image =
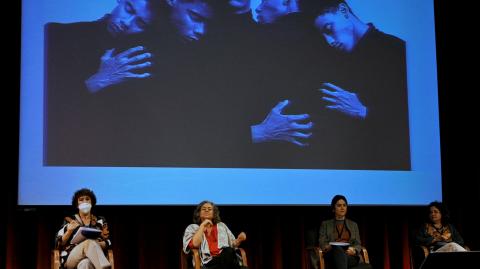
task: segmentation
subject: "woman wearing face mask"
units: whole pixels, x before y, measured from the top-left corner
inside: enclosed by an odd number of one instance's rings
[[[65,217],[63,225],[56,235],[56,247],[60,250],[61,262],[63,268],[77,268],[82,269],[93,268],[97,269],[104,268],[110,268],[110,264],[106,257],[105,253],[111,245],[109,238],[109,232],[107,223],[105,218],[92,215],[91,208],[96,205],[96,197],[92,190],[84,188],[75,192],[72,199],[72,206],[79,211],[74,216]],[[85,227],[98,229],[101,233],[93,239],[86,239],[80,242],[73,243],[72,240],[77,232],[81,227]]]

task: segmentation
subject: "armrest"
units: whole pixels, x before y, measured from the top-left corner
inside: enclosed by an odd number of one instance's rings
[[[238,249],[240,252],[242,259],[242,263],[244,267],[248,267],[248,265],[246,253],[244,249],[242,248],[238,248]]]
[[[322,249],[318,247],[315,247],[316,250],[319,256],[319,269],[325,269],[325,267],[324,254]]]
[[[114,269],[114,258],[113,251],[114,250],[110,249],[108,251],[108,257],[107,257],[109,261],[111,266],[111,267],[109,268]]]
[[[306,269],[318,269],[318,251],[316,247],[312,246],[309,246],[305,247],[306,252],[304,253],[306,254],[304,258],[305,258]]]
[[[368,253],[367,249],[366,248],[362,246],[361,251],[361,258],[362,258],[364,263],[366,264],[370,264]]]
[[[193,257],[195,264],[195,269],[201,269],[201,261],[199,251],[198,249],[191,249],[193,256]]]
[[[184,269],[188,269],[188,255],[184,252],[182,248],[180,250],[180,263],[181,267],[179,268]]]
[[[58,249],[53,249],[51,255],[51,269],[59,269],[60,267],[60,253]]]
[[[423,252],[425,259],[429,254],[429,249],[425,246],[421,246],[421,245],[419,246],[420,248]]]

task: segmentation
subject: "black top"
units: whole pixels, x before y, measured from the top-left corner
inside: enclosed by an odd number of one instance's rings
[[[306,153],[300,152],[298,162],[300,166],[339,169],[398,170],[410,170],[410,160],[406,60],[405,42],[398,38],[384,33],[376,29],[373,25],[369,23],[369,29],[351,53],[345,54],[332,53],[336,60],[328,64],[335,72],[329,72],[327,78],[322,81],[318,81],[319,89],[321,82],[328,82],[336,85],[350,92],[356,93],[361,102],[367,107],[367,116],[364,120],[352,118],[337,111],[333,111],[326,108],[327,102],[320,101],[320,97],[311,99],[318,101],[311,102],[310,109],[315,121],[314,137]]]

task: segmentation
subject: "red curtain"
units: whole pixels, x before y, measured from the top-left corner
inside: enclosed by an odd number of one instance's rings
[[[299,206],[284,207],[246,206],[220,206],[222,220],[227,224],[235,235],[244,230],[247,234],[247,240],[243,246],[247,253],[250,269],[288,269],[292,268],[305,269],[309,261],[306,256],[306,242],[316,242],[317,238],[309,238],[318,228],[321,221],[332,217],[329,207]],[[144,268],[169,269],[180,268],[180,255],[183,230],[191,221],[193,207],[181,206],[166,207],[148,206],[130,207],[126,206],[110,207],[96,207],[96,214],[105,216],[110,223],[116,269]],[[419,223],[418,215],[424,209],[416,207],[360,207],[350,206],[348,215],[359,224],[364,246],[368,248],[370,260],[374,268],[395,269],[410,269],[409,242],[411,223]],[[62,222],[63,216],[70,214],[70,207],[56,207],[10,210],[7,222],[6,268],[32,268],[43,269],[50,268],[50,253],[53,248],[54,236]]]

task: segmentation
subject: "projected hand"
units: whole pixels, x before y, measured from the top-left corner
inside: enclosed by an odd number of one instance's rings
[[[310,119],[308,114],[290,115],[286,115],[282,114],[283,110],[289,105],[289,101],[285,100],[276,105],[270,112],[262,123],[257,125],[252,126],[252,139],[253,143],[260,143],[272,141],[283,141],[291,143],[301,147],[309,146],[308,143],[301,141],[303,139],[308,139],[312,134],[310,131],[314,123],[310,122],[304,124],[300,122]]]
[[[367,115],[367,109],[361,102],[356,94],[345,90],[333,84],[329,83],[323,83],[324,88],[318,90],[327,95],[322,97],[322,99],[331,103],[332,104],[325,106],[329,109],[335,110],[350,116],[357,118],[365,119]]]
[[[87,79],[85,83],[89,91],[93,93],[97,92],[106,88],[109,86],[115,85],[131,79],[140,79],[149,77],[151,74],[147,72],[141,73],[135,73],[135,71],[151,66],[151,62],[147,60],[151,58],[151,54],[147,52],[144,52],[144,47],[138,46],[126,50],[114,56],[115,49],[107,50],[100,60],[100,67],[96,74]]]

